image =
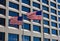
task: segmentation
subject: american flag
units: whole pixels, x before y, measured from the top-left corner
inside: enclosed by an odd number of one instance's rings
[[[18,16],[13,16],[15,17],[11,17],[10,20],[10,24],[12,24],[15,25],[13,24],[22,25],[22,16],[16,17]]]
[[[26,14],[29,19],[36,20],[41,20],[42,18],[42,11],[34,11],[36,12],[31,12]]]

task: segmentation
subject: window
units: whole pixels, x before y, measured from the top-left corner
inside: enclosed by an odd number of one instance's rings
[[[8,41],[19,41],[19,35],[17,34],[10,34],[9,32],[8,37]]]
[[[58,5],[58,9],[60,9],[60,5]]]
[[[57,21],[57,17],[52,15],[51,14],[51,19],[52,19]]]
[[[57,11],[56,10],[51,8],[51,13],[57,14]]]
[[[43,13],[43,15],[45,18],[49,18],[49,14]]]
[[[6,15],[6,10],[1,8],[0,9],[0,14],[5,15]]]
[[[50,41],[50,39],[44,38],[44,41]]]
[[[49,21],[45,20],[43,20],[43,24],[48,25],[49,25]]]
[[[30,22],[30,19],[26,16],[28,15],[22,14],[24,20],[29,20]]]
[[[53,41],[57,41],[59,40],[53,39],[51,40]]]
[[[6,6],[6,0],[0,0],[0,4]]]
[[[0,41],[5,41],[5,33],[4,32],[0,32]]]
[[[36,0],[39,1],[40,3],[40,0]]]
[[[53,22],[51,22],[51,24],[53,27],[57,27],[57,23]]]
[[[19,16],[19,13],[11,11],[9,11],[9,16]]]
[[[39,8],[40,8],[40,4],[39,4],[35,2],[33,2],[33,6]]]
[[[30,25],[31,24],[23,23],[22,28],[27,30],[31,30]]]
[[[43,5],[42,8],[44,10],[48,11],[49,13],[49,8]]]
[[[31,37],[26,35],[22,35],[22,41],[31,41]]]
[[[4,18],[0,18],[0,25],[6,26],[5,25],[5,19]]]
[[[59,36],[60,34],[60,29],[59,31]]]
[[[23,3],[30,5],[30,0],[22,0]]]
[[[53,29],[52,30],[52,34],[57,35],[58,35],[58,34],[57,30]]]
[[[39,20],[33,20],[33,22],[41,23],[41,21]]]
[[[59,27],[60,29],[60,25],[59,23]]]
[[[29,12],[30,12],[30,8],[23,6],[22,7],[22,11]]]
[[[33,41],[41,41],[41,38],[39,37],[33,37]]]
[[[9,7],[19,10],[19,5],[15,3],[9,2]]]
[[[58,11],[58,15],[60,15],[60,11]]]
[[[38,11],[34,9],[33,9],[33,11]]]
[[[60,3],[60,0],[57,0],[58,3]]]
[[[60,17],[58,17],[58,21],[60,21]]]
[[[49,5],[49,1],[47,0],[42,0],[42,2]]]
[[[50,2],[50,5],[56,8],[56,4],[52,2]]]
[[[50,34],[50,29],[46,27],[44,27],[44,33],[46,33]]]
[[[33,31],[41,32],[41,27],[36,25],[33,25]]]

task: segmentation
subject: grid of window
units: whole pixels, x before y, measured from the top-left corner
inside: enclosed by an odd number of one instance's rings
[[[19,41],[19,37],[18,34],[13,34],[9,33],[8,36],[8,41]]]

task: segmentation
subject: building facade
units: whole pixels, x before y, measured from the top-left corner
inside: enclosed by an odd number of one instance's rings
[[[60,41],[60,0],[0,0],[0,41]],[[42,15],[43,19],[41,20],[31,20],[27,18],[26,13],[36,11],[38,11],[41,10],[43,11]],[[12,17],[10,16],[23,16],[23,25],[14,25],[10,24],[10,20],[8,20]]]

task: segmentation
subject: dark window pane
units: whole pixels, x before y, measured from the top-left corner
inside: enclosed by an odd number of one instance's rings
[[[33,6],[39,8],[40,8],[40,4],[33,2]]]
[[[0,18],[0,25],[6,26],[5,25],[5,19],[4,18]]]
[[[51,6],[56,7],[56,4],[52,2],[50,2],[50,4]]]
[[[48,11],[49,13],[49,8],[43,5],[42,8],[44,10]]]
[[[51,8],[51,12],[55,14],[57,14],[56,10]]]
[[[4,32],[0,32],[0,41],[5,41],[5,33]]]
[[[50,33],[50,29],[45,27],[44,28],[44,33],[48,33],[49,34]]]
[[[43,22],[45,25],[49,25],[49,21],[45,20],[43,20]]]
[[[31,37],[26,35],[22,35],[22,41],[31,41]]]
[[[43,15],[44,17],[49,18],[49,14],[43,13]]]
[[[23,6],[22,7],[22,11],[29,12],[30,12],[30,8]]]
[[[53,41],[57,41],[59,40],[53,39],[51,40]]]
[[[6,15],[6,10],[1,8],[0,9],[0,14],[5,15]]]
[[[19,9],[19,5],[15,3],[9,2],[9,7],[16,9],[20,10]]]
[[[41,41],[41,38],[39,37],[33,37],[33,41]]]
[[[51,19],[52,19],[57,21],[57,17],[52,15],[51,14]]]
[[[5,6],[6,6],[6,0],[0,0],[0,4],[1,4]]]
[[[39,26],[33,25],[33,30],[39,32],[41,32],[41,27]]]
[[[48,4],[49,4],[49,1],[47,0],[42,0],[43,3]]]
[[[9,32],[8,37],[8,41],[19,41],[19,35],[17,34],[10,34]]]
[[[51,22],[51,24],[53,27],[57,27],[57,23]]]
[[[9,16],[19,16],[19,13],[11,11],[9,11]]]
[[[23,3],[30,5],[30,0],[22,0]]]
[[[23,22],[22,28],[28,30],[32,30],[30,28],[30,24],[24,23]]]
[[[58,5],[58,9],[60,9],[60,5]]]
[[[60,3],[60,0],[57,0],[58,3]]]
[[[50,41],[50,39],[44,38],[44,41]]]
[[[60,11],[58,11],[58,15],[60,15]]]
[[[52,34],[57,35],[58,35],[58,34],[57,30],[53,29],[52,30]]]
[[[33,20],[33,22],[41,23],[41,21],[39,20]]]

